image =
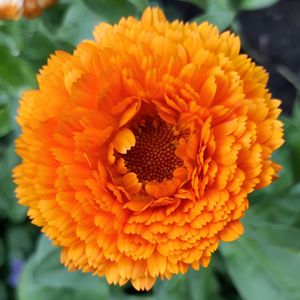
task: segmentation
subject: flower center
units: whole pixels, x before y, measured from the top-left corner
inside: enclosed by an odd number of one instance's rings
[[[136,143],[124,156],[125,164],[128,170],[136,174],[140,182],[149,181],[156,181],[161,182],[165,179],[171,179],[173,176],[173,171],[178,167],[182,165],[182,160],[175,155],[176,146],[180,136],[179,132],[174,126],[170,125],[158,118],[149,117],[141,122],[134,128],[132,129],[135,135]]]

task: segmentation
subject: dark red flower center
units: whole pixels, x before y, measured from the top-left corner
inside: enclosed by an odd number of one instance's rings
[[[173,171],[178,167],[182,165],[182,160],[175,155],[175,152],[180,135],[178,130],[172,125],[168,124],[159,118],[148,117],[137,124],[132,130],[135,135],[136,143],[123,157],[125,160],[125,164],[128,170],[136,174],[140,182],[149,181],[156,181],[161,182],[165,179],[171,179],[173,176]]]

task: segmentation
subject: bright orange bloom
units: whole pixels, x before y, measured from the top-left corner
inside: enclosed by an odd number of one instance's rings
[[[56,0],[0,0],[0,19],[17,20],[23,15],[27,17],[28,18],[33,18],[39,16],[43,10],[49,7],[58,1]]]
[[[24,0],[24,15],[28,18],[33,18],[39,16],[43,10],[48,8],[57,2],[57,0]]]
[[[266,86],[268,76],[262,67],[258,67],[245,55],[240,55],[240,40],[229,32],[220,34],[217,28],[207,23],[199,24],[176,21],[169,23],[159,9],[147,8],[140,21],[132,17],[124,18],[115,26],[103,23],[95,28],[95,41],[82,42],[72,55],[59,51],[51,57],[38,76],[39,90],[25,92],[17,118],[23,132],[17,142],[17,151],[24,161],[13,171],[20,203],[29,207],[28,215],[54,243],[62,248],[61,261],[72,270],[78,269],[106,277],[108,282],[121,285],[130,281],[137,290],[149,290],[158,278],[171,278],[174,274],[185,273],[190,265],[194,269],[208,265],[212,254],[218,247],[220,241],[234,241],[244,232],[240,220],[248,206],[247,195],[256,189],[269,185],[280,167],[270,160],[272,152],[283,143],[282,123],[278,120],[280,100],[273,100]]]
[[[23,0],[0,0],[0,20],[4,19],[15,20],[19,19],[22,14],[23,2]]]

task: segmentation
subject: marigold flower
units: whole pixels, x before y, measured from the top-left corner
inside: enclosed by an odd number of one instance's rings
[[[17,20],[23,15],[27,17],[28,18],[33,18],[39,16],[43,10],[49,7],[58,1],[56,0],[0,0],[0,19]]]
[[[234,241],[244,232],[240,220],[248,206],[247,194],[271,183],[280,167],[270,160],[272,152],[283,143],[282,123],[278,120],[280,100],[273,100],[266,86],[268,76],[262,67],[258,67],[245,55],[240,54],[240,39],[229,32],[219,33],[216,27],[207,23],[184,23],[177,20],[171,23],[167,21],[162,11],[156,8],[147,8],[140,20],[130,17],[113,26],[102,22],[94,31],[95,40],[82,42],[72,55],[59,50],[53,55],[38,76],[39,89],[24,93],[17,119],[23,131],[16,144],[17,152],[24,161],[13,171],[20,203],[29,207],[28,215],[56,245],[62,248],[61,260],[71,270],[79,269],[105,277],[109,283],[122,285],[130,281],[137,290],[150,290],[158,277],[170,279],[174,274],[185,273],[190,265],[193,269],[208,265],[212,255],[221,241]]]
[[[9,19],[14,20],[19,19],[20,15],[21,17],[22,11],[23,1],[21,0],[0,0],[0,20],[3,19]]]

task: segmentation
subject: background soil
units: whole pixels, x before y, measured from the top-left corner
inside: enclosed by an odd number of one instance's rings
[[[300,0],[282,0],[276,5],[266,9],[247,12],[241,12],[238,17],[247,42],[254,53],[254,57],[258,62],[266,67],[270,74],[269,86],[273,96],[282,100],[282,107],[285,113],[291,114],[292,106],[296,96],[296,86],[299,86],[300,64],[300,40],[299,36],[300,30]]]

